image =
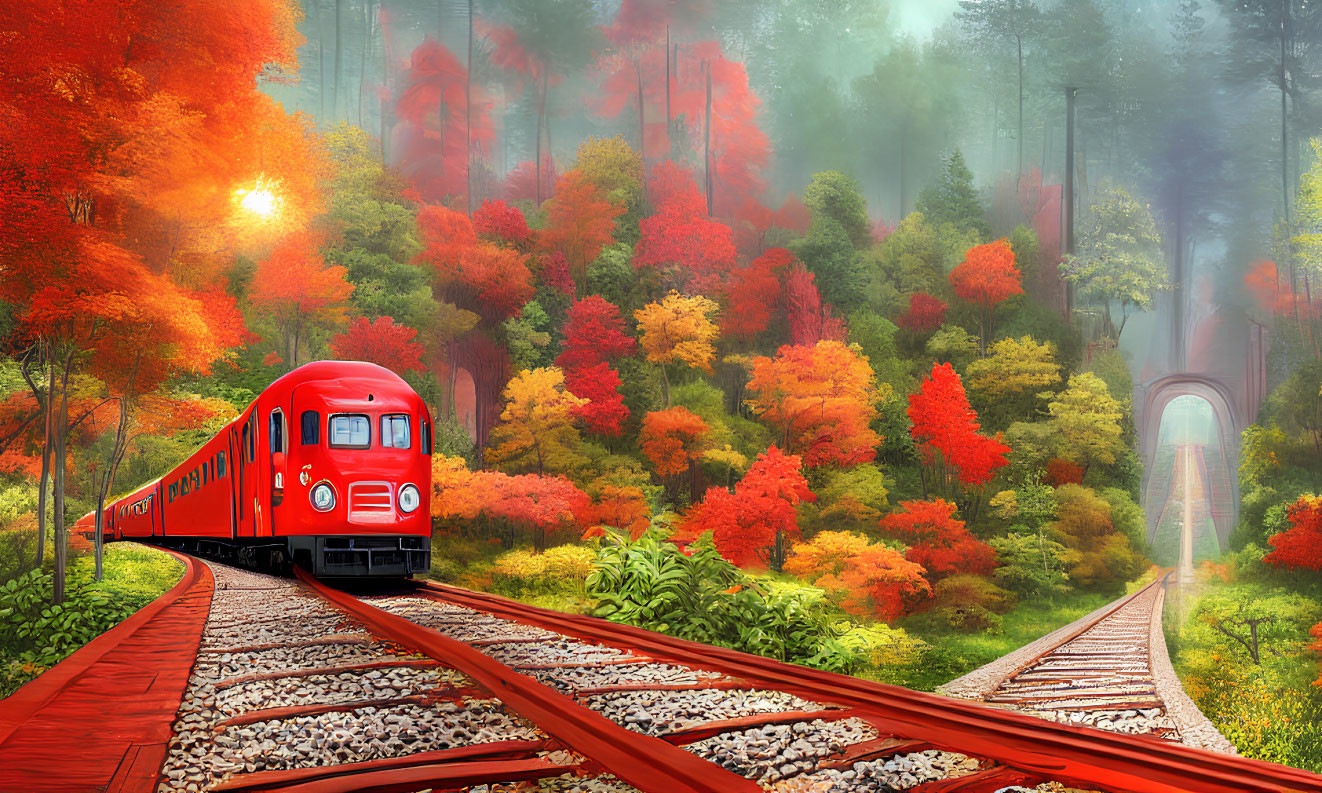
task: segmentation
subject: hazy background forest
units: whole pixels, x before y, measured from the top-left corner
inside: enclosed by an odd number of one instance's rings
[[[317,358],[372,360],[400,374],[429,402],[438,427],[433,465],[434,578],[806,664],[928,690],[1133,590],[1176,560],[1173,536],[1149,532],[1179,510],[1145,487],[1134,386],[1185,369],[1196,327],[1271,327],[1267,401],[1237,463],[1242,507],[1229,543],[1199,534],[1200,587],[1170,616],[1169,637],[1188,688],[1244,753],[1322,769],[1315,645],[1322,543],[1320,312],[1310,277],[1322,273],[1322,106],[1322,5],[1302,0],[888,2],[251,0],[221,13],[202,0],[143,3],[121,16],[88,0],[76,15],[53,8],[0,9],[3,55],[0,94],[0,530],[0,694],[31,678],[170,581],[171,567],[68,531],[89,510],[170,470],[284,372]],[[1252,609],[1277,615],[1261,653],[1232,636]],[[1248,363],[1205,343],[1200,354],[1230,368]]]

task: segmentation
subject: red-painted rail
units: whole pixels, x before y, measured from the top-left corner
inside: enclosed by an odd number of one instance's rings
[[[713,671],[806,698],[852,708],[890,735],[926,742],[943,749],[988,758],[1010,769],[1080,787],[1141,793],[1322,793],[1322,775],[1271,763],[1220,754],[1153,739],[1043,721],[1027,715],[780,662],[740,652],[687,641],[599,619],[533,607],[495,595],[428,583],[418,591],[433,598],[585,640]]]
[[[605,771],[642,790],[663,790],[669,793],[760,793],[761,788],[754,782],[715,765],[661,739],[627,730],[570,698],[494,660],[466,644],[369,605],[348,594],[330,588],[300,570],[297,575],[311,589],[357,619],[379,635],[440,660],[494,693],[502,703]]]
[[[0,791],[19,793],[80,793],[154,790],[171,731],[197,651],[211,602],[212,576],[207,567],[187,557],[170,552],[185,564],[185,572],[176,586],[5,699],[0,701]]]

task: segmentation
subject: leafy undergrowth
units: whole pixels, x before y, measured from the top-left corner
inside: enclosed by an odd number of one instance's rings
[[[440,535],[433,541],[433,578],[469,588],[501,594],[532,605],[598,616],[688,639],[926,691],[989,662],[1112,601],[1116,595],[1085,593],[1060,594],[1051,602],[1026,600],[998,619],[994,630],[977,632],[960,631],[934,611],[909,617],[894,625],[860,622],[837,608],[822,590],[784,575],[751,575],[721,559],[711,547],[696,542],[688,555],[651,533],[631,543],[618,537],[605,539],[597,550],[568,544],[539,555],[521,549],[503,552],[499,543]],[[1131,592],[1146,581],[1129,585]]]
[[[32,570],[0,586],[0,699],[8,695],[171,588],[182,576],[183,565],[165,552],[143,546],[114,543],[105,547],[103,581],[93,581],[94,561],[90,555],[72,559],[66,586],[66,602],[60,606],[50,606],[53,578],[46,570]]]
[[[1322,582],[1269,574],[1253,561],[1233,558],[1227,563],[1205,568],[1195,589],[1167,611],[1166,632],[1173,663],[1186,690],[1202,711],[1244,756],[1322,772],[1322,687],[1318,687],[1319,658],[1308,629],[1322,618]]]

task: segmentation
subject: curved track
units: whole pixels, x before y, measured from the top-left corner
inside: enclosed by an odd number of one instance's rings
[[[200,791],[395,791],[469,791],[473,793],[681,793],[908,791],[924,793],[1056,790],[1227,793],[1234,791],[1322,791],[1322,777],[1293,769],[1206,752],[1154,738],[1104,732],[794,666],[594,619],[528,607],[499,597],[429,584],[381,595],[340,591],[302,575],[297,582],[209,564],[216,583],[192,670],[177,707],[159,776],[145,787],[124,783],[110,789],[192,793]],[[49,772],[26,779],[23,791],[74,789]],[[54,750],[77,756],[79,737],[71,733]]]
[[[1152,737],[1232,754],[1235,748],[1206,720],[1183,691],[1167,657],[1161,622],[1167,578],[1163,578],[997,661],[943,686],[941,692],[1031,714],[1052,721],[1090,726],[1105,730]]]

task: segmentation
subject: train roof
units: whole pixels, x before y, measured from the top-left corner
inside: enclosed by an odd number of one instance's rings
[[[296,387],[308,384],[324,384],[326,392],[342,398],[365,399],[370,394],[379,400],[388,401],[417,399],[416,392],[400,377],[390,370],[373,363],[357,361],[324,360],[305,364],[278,378],[258,395],[258,400],[269,394],[286,394]]]

